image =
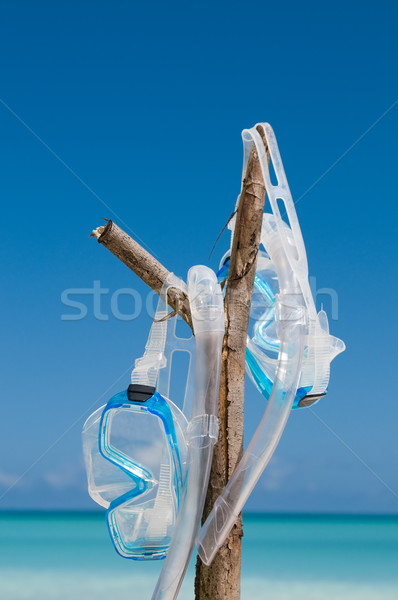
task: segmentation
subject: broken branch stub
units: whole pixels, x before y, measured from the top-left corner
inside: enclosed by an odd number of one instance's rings
[[[97,238],[98,242],[103,245],[118,258],[140,278],[145,283],[159,295],[164,282],[170,273],[160,262],[112,221],[110,219],[106,225],[98,228],[92,232],[92,236]],[[184,292],[176,288],[170,288],[168,292],[168,303],[184,320],[192,329],[192,323],[191,314],[188,297]]]

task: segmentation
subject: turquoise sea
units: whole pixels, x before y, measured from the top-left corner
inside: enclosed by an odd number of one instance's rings
[[[398,600],[398,517],[246,515],[242,571],[242,600]],[[142,563],[126,560],[117,556],[108,538],[103,513],[6,513],[0,514],[0,599],[8,600],[149,600],[161,563]],[[193,561],[180,595],[180,600],[193,600]]]

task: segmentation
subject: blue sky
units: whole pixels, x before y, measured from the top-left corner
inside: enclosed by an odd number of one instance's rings
[[[396,365],[396,205],[396,181],[398,112],[396,6],[393,2],[287,2],[115,3],[73,2],[4,3],[0,10],[0,195],[2,206],[1,313],[0,508],[96,508],[86,493],[79,434],[85,417],[128,383],[128,366],[142,352],[151,319],[145,314],[132,322],[116,320],[110,312],[111,296],[120,288],[133,288],[146,299],[147,288],[106,250],[87,235],[108,216],[140,238],[169,269],[184,277],[191,264],[204,263],[216,268],[229,243],[224,234],[211,260],[208,253],[232,210],[239,190],[242,158],[240,130],[266,120],[274,127],[305,239],[311,276],[316,278],[316,288],[332,287],[338,295],[338,318],[330,323],[332,333],[345,340],[348,350],[333,363],[329,395],[314,411],[294,412],[276,454],[247,506],[252,510],[305,511],[398,512]],[[61,304],[61,294],[67,288],[92,288],[94,280],[110,291],[102,297],[101,309],[107,320],[95,319],[91,296],[78,298],[88,304],[87,318],[77,321],[61,320],[62,315],[77,312]],[[249,383],[246,396],[246,432],[248,440],[263,410],[262,400]],[[120,311],[131,312],[131,297],[120,298]],[[328,297],[319,297],[327,310],[331,309]]]

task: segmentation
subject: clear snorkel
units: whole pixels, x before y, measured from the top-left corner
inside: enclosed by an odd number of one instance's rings
[[[247,340],[247,369],[261,393],[268,399],[267,407],[255,434],[228,484],[216,502],[198,536],[196,544],[201,559],[207,566],[211,563],[218,549],[224,542],[261,474],[270,460],[282,434],[293,405],[304,406],[312,403],[326,392],[330,373],[330,361],[345,348],[343,342],[329,335],[326,314],[322,311],[317,315],[308,279],[308,266],[303,239],[273,130],[269,124],[261,124],[242,133],[245,153],[244,171],[254,143],[260,162],[264,181],[272,212],[263,216],[261,243],[266,252],[260,255],[256,276],[255,288],[263,302],[260,319],[255,319],[254,327]],[[271,183],[266,150],[258,129],[263,131],[277,179],[277,186]],[[283,220],[277,201],[283,202],[289,225]],[[273,289],[276,274],[279,289]]]
[[[196,364],[194,398],[187,433],[187,465],[181,500],[172,541],[160,576],[151,600],[174,600],[177,596],[193,550],[195,537],[199,527],[208,484],[214,446],[218,437],[217,406],[222,343],[224,334],[224,311],[222,293],[215,274],[211,269],[203,266],[191,268],[188,274],[188,289],[196,346]]]

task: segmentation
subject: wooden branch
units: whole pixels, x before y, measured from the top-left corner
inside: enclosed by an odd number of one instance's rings
[[[170,273],[166,268],[141,246],[113,222],[108,220],[106,226],[100,227],[92,231],[92,236],[97,238],[98,242],[106,247],[141,279],[145,283],[159,295],[164,282]],[[168,303],[188,324],[192,329],[192,323],[189,300],[186,294],[180,290],[175,288],[170,288],[168,292]]]
[[[254,147],[249,158],[237,213],[229,270],[225,301],[226,323],[226,333],[224,338],[219,395],[219,409],[220,435],[214,450],[212,467],[203,517],[204,522],[212,508],[215,501],[229,480],[243,453],[243,428],[246,339],[261,231],[265,197],[265,189],[258,157]],[[209,567],[205,566],[198,557],[196,566],[195,593],[196,600],[240,600],[241,539],[243,535],[241,515],[231,533]]]
[[[238,206],[225,301],[226,329],[223,345],[218,414],[220,425],[219,439],[215,446],[212,467],[203,518],[207,517],[217,498],[227,483],[242,455],[243,449],[243,423],[246,338],[261,230],[265,196],[265,189],[257,154],[254,147],[250,156]],[[206,567],[198,558],[196,567],[195,590],[195,600],[240,600],[240,573],[242,521],[240,516],[225,544],[219,551],[210,567]],[[108,220],[108,224],[93,231],[94,236],[156,292],[160,291],[169,271],[114,223]],[[168,302],[192,328],[192,324],[188,297],[180,291],[173,288],[169,291]]]

